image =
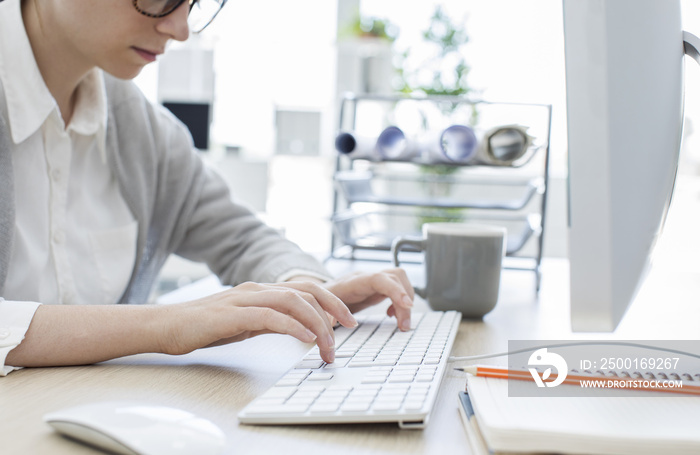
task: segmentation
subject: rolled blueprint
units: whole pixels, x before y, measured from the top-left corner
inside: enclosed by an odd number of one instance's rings
[[[354,159],[365,159],[377,161],[386,160],[410,160],[415,154],[415,149],[401,129],[394,126],[389,126],[382,131],[377,138],[361,136],[351,132],[345,132],[341,133],[336,137],[335,146],[337,151]]]
[[[442,132],[440,139],[440,143],[443,155],[450,161],[463,164],[468,163],[472,160],[476,153],[477,147],[477,138],[472,128],[462,125],[451,125]]]
[[[336,137],[335,144],[336,150],[340,153],[352,158],[368,159],[377,160],[378,156],[376,152],[376,139],[356,135],[356,134],[348,132],[342,132]]]
[[[394,160],[399,160],[411,158],[412,153],[409,149],[409,142],[403,131],[397,127],[393,126],[389,126],[380,134],[377,140],[377,150],[379,154],[383,159]]]
[[[471,162],[476,155],[477,145],[477,139],[475,133],[470,127],[462,125],[452,125],[445,129],[437,131],[432,129],[417,137],[417,147],[421,152],[421,162],[427,164],[467,164]]]
[[[485,132],[479,144],[478,157],[479,163],[504,166],[517,165],[525,159],[532,142],[532,137],[527,134],[526,128],[518,125],[508,125],[495,127]]]

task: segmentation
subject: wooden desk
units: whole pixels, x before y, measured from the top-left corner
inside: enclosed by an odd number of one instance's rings
[[[210,419],[222,428],[229,437],[226,453],[233,454],[388,454],[469,453],[469,446],[457,412],[457,394],[465,385],[465,374],[449,369],[427,429],[421,431],[401,430],[394,424],[268,427],[240,425],[235,415],[250,401],[275,383],[310,347],[287,336],[267,335],[236,344],[199,351],[185,356],[147,355],[132,356],[92,366],[31,369],[17,371],[0,380],[0,442],[3,454],[91,454],[99,452],[58,436],[41,418],[45,413],[66,407],[102,400],[132,400],[181,408]],[[589,334],[570,334],[568,319],[568,270],[566,261],[545,260],[541,294],[536,296],[534,290],[534,273],[505,270],[499,304],[483,321],[462,321],[452,354],[460,356],[507,350],[508,339],[565,339],[595,337]],[[700,283],[672,271],[650,277],[650,290],[644,291],[616,333],[605,337],[623,339],[662,339],[697,338],[700,333]],[[353,263],[341,261],[332,267],[341,272]],[[674,292],[679,279],[688,291]],[[413,279],[420,285],[420,271],[412,270]],[[417,302],[415,310],[425,309],[425,302]],[[365,269],[385,267],[379,264],[368,264]]]

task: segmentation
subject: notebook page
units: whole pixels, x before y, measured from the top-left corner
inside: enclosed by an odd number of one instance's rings
[[[469,376],[467,386],[475,413],[485,438],[492,450],[503,451],[543,451],[548,452],[635,455],[647,453],[700,453],[700,397],[650,393],[648,397],[624,396],[625,391],[615,390],[615,396],[605,397],[508,397],[508,380]],[[559,387],[577,387],[569,384]]]

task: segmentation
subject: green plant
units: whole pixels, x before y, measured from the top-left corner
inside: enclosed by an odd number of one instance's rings
[[[463,22],[455,22],[439,4],[435,9],[428,27],[422,34],[424,44],[430,48],[429,57],[416,60],[413,49],[408,49],[401,54],[398,60],[397,70],[399,77],[398,91],[409,94],[422,94],[430,96],[466,96],[472,92],[467,79],[470,68],[466,61],[465,45],[470,41]],[[459,171],[459,166],[443,165],[426,165],[419,168],[424,177],[424,186],[432,197],[447,196],[451,190],[450,176]],[[438,104],[445,115],[449,115],[457,108],[457,103],[447,102]],[[447,218],[458,219],[464,214],[464,210],[457,209],[443,214]],[[476,124],[478,113],[472,105],[471,115],[468,121],[471,125]],[[429,218],[421,218],[419,222],[430,222]]]
[[[401,54],[397,68],[399,75],[399,82],[398,91],[405,93],[422,93],[428,95],[441,95],[458,96],[468,94],[471,90],[468,83],[467,78],[470,69],[465,60],[464,46],[468,43],[469,38],[465,27],[453,21],[445,12],[441,6],[437,6],[431,18],[429,26],[422,34],[424,42],[432,47],[432,56],[418,61],[413,61],[412,49],[408,49]]]
[[[373,17],[363,17],[358,13],[353,21],[345,27],[340,30],[338,35],[340,39],[355,37],[364,38],[370,38],[383,39],[392,42],[395,40],[399,29],[386,19]]]

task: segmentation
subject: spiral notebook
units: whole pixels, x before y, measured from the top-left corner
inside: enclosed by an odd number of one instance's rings
[[[489,453],[543,453],[629,455],[652,454],[700,454],[700,396],[693,396],[669,394],[642,396],[588,397],[508,397],[508,379],[478,377],[469,375],[467,382],[467,394],[460,396],[460,405],[466,427],[469,421],[464,399],[471,405],[476,423],[470,424],[467,433],[471,439],[477,428]]]

